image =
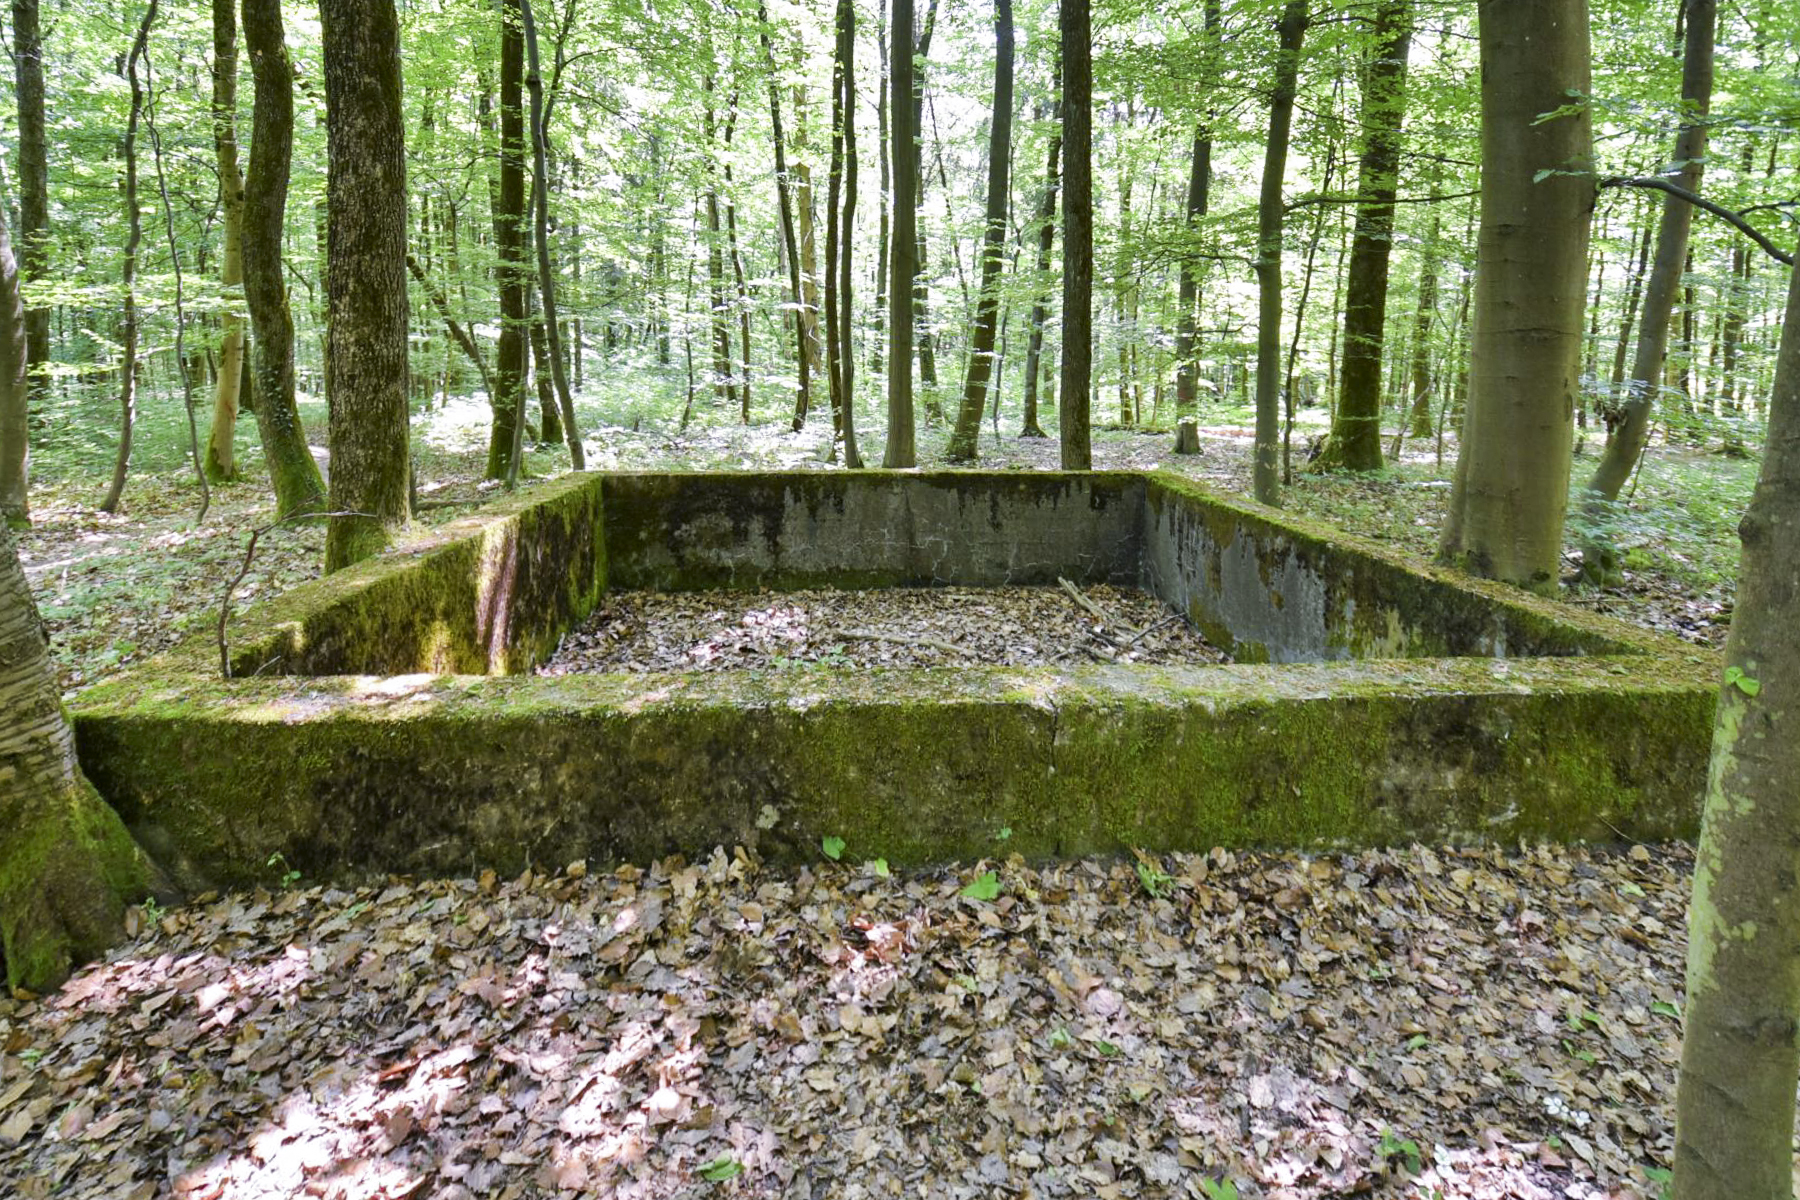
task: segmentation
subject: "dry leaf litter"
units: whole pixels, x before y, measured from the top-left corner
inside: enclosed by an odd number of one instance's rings
[[[1140,590],[1103,585],[1076,586],[1067,582],[1057,587],[937,587],[846,591],[826,589],[778,593],[713,591],[689,593],[623,592],[609,594],[590,619],[568,634],[539,673],[558,675],[578,672],[747,669],[802,666],[893,667],[1054,664],[1059,662],[1218,663],[1226,658],[1161,601]]]
[[[164,913],[135,911],[136,939],[50,997],[0,1000],[0,1195],[22,1198],[475,1197],[1216,1197],[1392,1196],[1534,1200],[1657,1195],[1651,1173],[1668,1163],[1688,849],[1409,849],[1316,857],[1227,853],[1028,865],[1016,858],[907,875],[855,858],[876,848],[826,846],[844,859],[798,870],[769,870],[743,850],[591,874],[581,862],[550,874],[239,894]]]

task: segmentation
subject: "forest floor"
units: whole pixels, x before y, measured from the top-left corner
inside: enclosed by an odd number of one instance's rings
[[[0,999],[0,1195],[108,1197],[873,1196],[1519,1197],[1658,1197],[1669,1160],[1690,850],[1680,847],[1395,850],[1323,856],[1236,853],[1030,865],[1014,857],[906,874],[878,862],[775,871],[725,847],[705,861],[529,872],[519,880],[399,880],[353,891],[317,887],[273,864],[268,889],[132,911],[134,939],[53,996]],[[217,489],[206,522],[194,526],[192,481],[168,469],[134,476],[123,517],[94,512],[92,478],[53,474],[33,492],[36,527],[20,541],[65,687],[74,691],[211,624],[269,502],[250,484]],[[1673,448],[1647,462],[1625,536],[1628,586],[1568,597],[1706,645],[1720,645],[1730,614],[1731,528],[1755,467]],[[1388,472],[1348,480],[1296,475],[1288,507],[1428,555],[1448,487],[1428,443]],[[772,425],[655,433],[638,419],[595,434],[594,467],[825,468],[822,438]],[[1099,432],[1095,466],[1175,468],[1238,494],[1249,490],[1248,428],[1232,415],[1204,427],[1206,455],[1174,459],[1167,433]],[[420,489],[435,519],[484,494],[478,451],[446,412],[420,439]],[[323,531],[299,525],[268,532],[231,603],[242,609],[316,573]],[[719,619],[713,649],[792,636],[786,612]],[[986,466],[1054,467],[1055,443],[1007,439],[983,447]],[[961,643],[967,629],[920,634],[916,616],[858,613],[857,628]]]

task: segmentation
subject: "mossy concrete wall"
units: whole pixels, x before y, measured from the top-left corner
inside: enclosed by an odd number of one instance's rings
[[[691,473],[614,474],[604,477],[606,535],[613,587],[670,591],[724,588],[886,587],[943,585],[982,586],[1054,584],[1061,575],[1080,582],[1137,583],[1142,552],[1144,478],[1130,473],[907,473],[857,471],[748,474]]]
[[[245,682],[228,690],[212,686],[102,689],[81,711],[82,754],[95,781],[156,856],[192,886],[267,878],[272,854],[311,877],[450,872],[702,852],[717,844],[754,846],[773,859],[812,860],[823,836],[845,837],[851,854],[905,863],[1013,852],[1041,855],[1233,845],[1333,846],[1468,839],[1670,837],[1691,835],[1705,761],[1695,742],[1711,715],[1703,683],[1680,669],[1624,687],[1606,659],[1445,660],[1289,667],[1008,669],[522,678],[428,677]]]
[[[210,636],[80,696],[72,709],[84,768],[158,858],[191,887],[268,878],[272,854],[313,877],[453,871],[752,844],[773,858],[810,859],[825,835],[898,863],[1016,851],[1033,854],[1224,845],[1328,846],[1447,839],[1670,837],[1693,832],[1708,752],[1717,667],[1711,656],[1613,621],[1477,582],[1162,474],[828,474],[571,476],[288,596],[233,627],[235,679],[220,681]],[[612,586],[661,588],[1046,583],[1059,577],[1146,583],[1243,659],[1314,662],[1189,668],[1109,667],[900,671],[826,669],[716,675],[510,676],[539,658]]]

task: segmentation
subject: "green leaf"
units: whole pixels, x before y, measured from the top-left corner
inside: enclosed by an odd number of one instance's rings
[[[889,865],[885,858],[876,858],[868,864],[871,870],[876,876],[884,878],[889,877],[891,873]]]
[[[991,901],[997,898],[1001,889],[996,871],[990,870],[977,878],[963,888],[959,894],[964,897],[984,901]]]
[[[843,838],[835,836],[826,836],[822,839],[821,847],[824,854],[833,861],[839,861],[846,847],[846,843]]]
[[[1121,1053],[1121,1049],[1118,1045],[1104,1039],[1094,1039],[1093,1045],[1096,1051],[1106,1058],[1114,1057]]]
[[[1665,1001],[1654,1001],[1650,1006],[1650,1011],[1656,1014],[1678,1019],[1680,1015],[1680,1010],[1675,1004]]]
[[[1054,1049],[1066,1049],[1072,1044],[1072,1036],[1066,1026],[1059,1026],[1051,1032],[1048,1038],[1048,1044]]]
[[[721,1182],[737,1177],[745,1171],[743,1165],[728,1154],[722,1154],[700,1167],[698,1172],[702,1178],[714,1182]]]

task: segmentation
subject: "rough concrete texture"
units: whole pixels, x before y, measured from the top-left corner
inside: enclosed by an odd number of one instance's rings
[[[1169,475],[873,473],[575,476],[438,535],[427,548],[386,556],[284,598],[237,635],[240,661],[363,673],[218,681],[205,640],[84,694],[73,708],[84,767],[157,856],[191,886],[267,877],[272,854],[313,876],[449,872],[752,844],[774,858],[809,859],[825,835],[846,838],[852,854],[908,862],[1016,851],[1034,855],[1241,845],[1324,846],[1449,839],[1669,837],[1692,832],[1709,744],[1715,666],[1706,655],[1625,625],[1412,562],[1380,546],[1212,494]],[[770,671],[726,678],[685,675],[481,678],[525,666],[594,603],[603,585],[662,588],[1041,583],[1070,578],[1130,583],[1140,578],[1245,657],[1312,664],[1185,668],[1116,667]]]

